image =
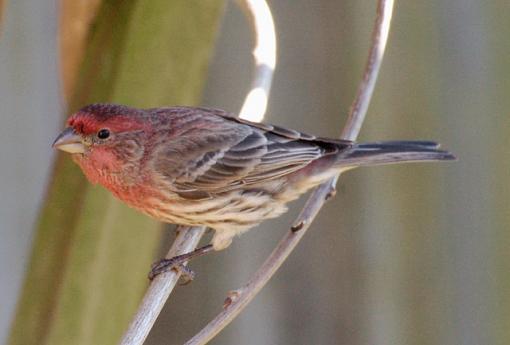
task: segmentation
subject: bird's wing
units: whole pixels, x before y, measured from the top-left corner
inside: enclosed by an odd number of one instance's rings
[[[323,139],[295,131],[265,124],[253,123],[235,118],[220,110],[197,108],[179,108],[184,112],[182,117],[174,116],[173,129],[178,128],[178,131],[167,137],[168,145],[157,145],[164,148],[157,152],[153,160],[156,169],[171,185],[176,193],[218,193],[234,189],[240,186],[252,185],[287,175],[304,167],[316,159],[336,152],[351,145],[351,142],[346,141]]]

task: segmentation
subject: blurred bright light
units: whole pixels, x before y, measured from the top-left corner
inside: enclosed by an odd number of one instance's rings
[[[255,122],[259,122],[263,120],[266,111],[268,98],[267,91],[260,87],[253,89],[248,93],[243,106],[239,115],[240,118]]]
[[[276,38],[274,22],[270,9],[266,1],[258,0],[245,0],[245,4],[249,10],[256,39],[255,46],[253,51],[256,67],[255,74],[251,88],[246,97],[239,115],[239,117],[250,121],[259,122],[263,120],[267,107],[268,97],[271,85],[272,77],[276,62]]]
[[[265,1],[255,0],[246,0],[247,3],[254,15],[254,19],[257,33],[258,36],[256,46],[253,52],[257,65],[266,64],[272,69],[275,69],[276,59],[276,39],[274,23],[270,9]]]

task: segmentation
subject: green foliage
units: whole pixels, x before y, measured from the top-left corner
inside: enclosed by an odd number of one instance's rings
[[[113,344],[117,342],[134,312],[147,283],[146,275],[158,245],[161,232],[159,224],[119,203],[100,187],[90,186],[68,156],[62,154],[57,160],[55,171],[39,221],[29,268],[8,344]],[[141,107],[149,107],[174,104],[192,104],[198,102],[223,5],[221,0],[186,1],[144,0],[132,1],[108,0],[103,2],[97,17],[90,30],[88,46],[71,106],[72,111],[88,103],[99,102],[115,102]]]

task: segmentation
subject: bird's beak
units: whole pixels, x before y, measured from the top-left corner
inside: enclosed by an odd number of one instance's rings
[[[63,151],[70,153],[85,153],[85,146],[82,141],[82,137],[80,135],[76,134],[73,128],[69,127],[59,134],[59,135],[55,140],[52,145],[52,147],[56,148]]]

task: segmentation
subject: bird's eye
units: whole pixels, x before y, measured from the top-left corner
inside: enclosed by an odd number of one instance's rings
[[[107,139],[110,135],[110,131],[107,129],[102,129],[98,131],[97,136],[100,139]]]

